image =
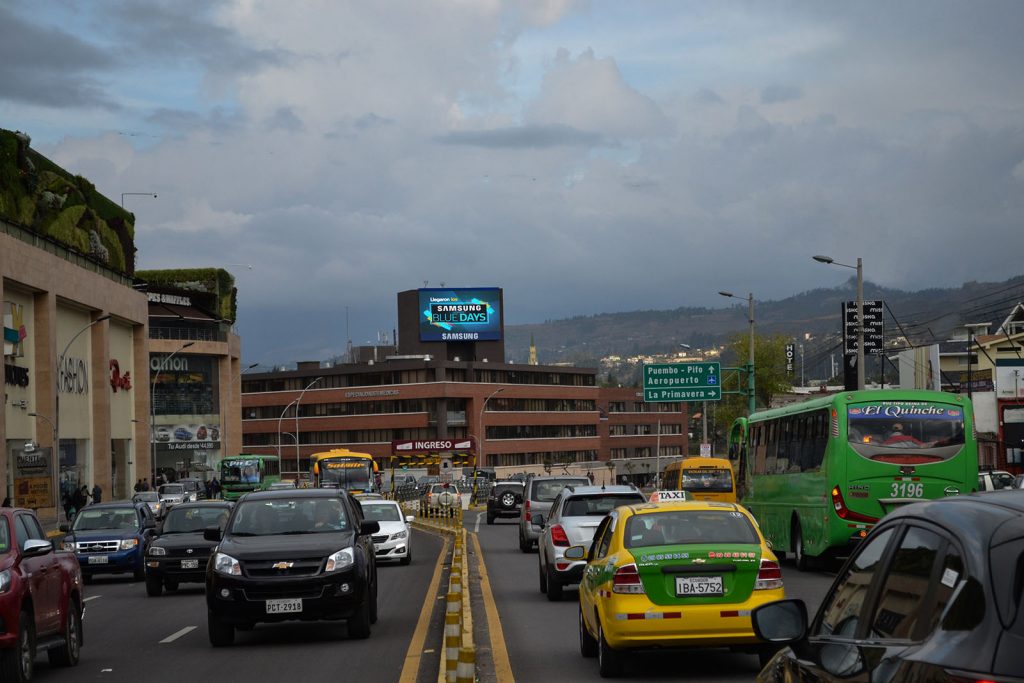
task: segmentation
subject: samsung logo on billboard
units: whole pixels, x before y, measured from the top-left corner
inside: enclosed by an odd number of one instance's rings
[[[502,337],[501,290],[497,288],[468,288],[446,289],[433,288],[419,290],[419,319],[420,341],[500,341]]]

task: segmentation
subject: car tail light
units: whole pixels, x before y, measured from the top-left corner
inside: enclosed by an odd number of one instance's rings
[[[523,504],[523,510],[524,518],[526,523],[531,523],[530,500],[525,500]]]
[[[551,534],[550,534],[553,545],[563,547],[570,547],[570,542],[562,526],[555,524],[550,529]]]
[[[842,519],[854,522],[873,523],[877,522],[878,518],[865,515],[849,510],[846,505],[838,486],[834,486],[831,493],[833,505],[837,515]]]
[[[779,563],[775,561],[765,559],[761,559],[760,566],[755,585],[755,590],[763,590],[778,589],[783,587],[783,583],[781,571]]]
[[[629,564],[618,568],[613,577],[613,592],[617,593],[638,594],[644,594],[645,590],[640,579],[636,564]]]
[[[988,674],[976,674],[969,672],[954,670],[945,670],[944,673],[946,674],[948,683],[1000,683],[1011,680]]]

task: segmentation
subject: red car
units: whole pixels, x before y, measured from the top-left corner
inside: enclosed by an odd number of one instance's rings
[[[0,631],[0,681],[19,683],[31,680],[37,651],[45,650],[51,663],[58,666],[72,666],[78,663],[83,636],[82,619],[84,614],[83,583],[79,564],[74,553],[55,550],[32,510],[16,508],[0,508],[0,622],[5,626]]]

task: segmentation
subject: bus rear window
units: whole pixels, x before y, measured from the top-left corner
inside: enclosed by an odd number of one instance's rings
[[[852,404],[848,407],[848,441],[860,455],[885,461],[889,456],[907,450],[936,452],[925,456],[928,460],[942,460],[955,454],[964,443],[965,436],[963,408],[956,406],[925,402],[891,402]]]
[[[731,492],[733,489],[731,471],[724,469],[701,468],[697,469],[686,469],[681,472],[681,489],[686,491],[701,492]]]

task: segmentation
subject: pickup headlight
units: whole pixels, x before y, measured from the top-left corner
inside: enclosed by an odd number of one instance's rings
[[[167,554],[165,548],[160,546],[151,546],[148,551],[148,554],[152,556],[164,556]]]
[[[214,570],[219,573],[230,576],[241,576],[241,570],[239,562],[230,556],[219,552],[214,555]]]
[[[338,551],[328,557],[325,568],[325,572],[327,573],[345,570],[354,565],[355,562],[353,549],[349,547]]]
[[[10,587],[11,583],[11,574],[10,569],[0,572],[0,593],[4,593],[8,591]]]
[[[120,550],[129,550],[134,548],[138,546],[138,538],[132,538],[130,539],[125,539],[121,540],[120,545]]]
[[[399,531],[391,535],[391,540],[397,540],[406,538],[408,534],[407,531]]]

